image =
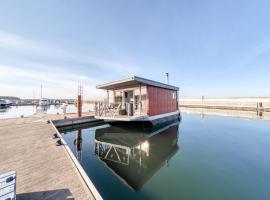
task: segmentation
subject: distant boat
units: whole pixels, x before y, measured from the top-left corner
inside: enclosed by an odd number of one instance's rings
[[[66,108],[68,105],[68,103],[62,103],[61,108]]]
[[[61,101],[59,100],[55,100],[54,103],[56,105],[60,105],[61,103]]]
[[[11,102],[4,99],[0,99],[0,108],[5,108],[10,107],[12,103]]]
[[[41,98],[39,102],[39,106],[49,106],[50,104],[49,99],[45,98]]]

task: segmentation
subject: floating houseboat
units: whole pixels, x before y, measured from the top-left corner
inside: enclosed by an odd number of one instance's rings
[[[181,119],[178,103],[178,94],[179,88],[171,85],[147,79],[135,76],[132,76],[125,79],[115,81],[108,83],[97,85],[97,89],[107,90],[107,102],[97,103],[95,105],[95,118],[102,119],[106,122],[113,125],[149,125],[154,126]],[[108,101],[110,100],[109,93],[113,94],[112,102]]]

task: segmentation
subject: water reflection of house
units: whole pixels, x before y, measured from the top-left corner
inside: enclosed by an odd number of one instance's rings
[[[118,178],[135,191],[139,190],[163,165],[168,163],[169,159],[176,153],[179,148],[178,145],[178,122],[173,124],[171,124],[156,131],[151,130],[147,132],[133,130],[129,130],[118,127],[109,127],[96,130],[95,139],[95,154]]]
[[[111,124],[139,124],[143,122],[147,122],[147,124],[154,125],[160,124],[166,121],[172,120],[180,118],[180,114],[177,101],[178,97],[178,92],[179,88],[174,86],[143,78],[134,76],[128,78],[104,84],[98,85],[97,88],[107,90],[108,96],[108,103],[100,103],[96,104],[95,109],[95,118],[103,119],[107,122]],[[109,103],[109,91],[112,91],[113,95],[113,103]]]

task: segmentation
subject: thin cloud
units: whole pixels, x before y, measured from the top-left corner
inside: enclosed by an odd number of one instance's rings
[[[28,39],[19,35],[14,34],[10,33],[0,30],[0,47],[8,49],[11,49],[15,51],[20,51],[29,52],[32,54],[42,54],[50,56],[56,55],[54,56],[67,56],[65,52],[65,51],[62,50],[54,46],[47,45],[46,43],[34,41],[30,39]]]
[[[66,51],[66,50],[50,44],[39,41],[32,40],[19,35],[14,34],[0,30],[0,48],[11,50],[23,54],[29,54],[33,56],[41,55],[47,57],[64,61],[68,61],[80,63],[94,67],[107,70],[110,69],[114,72],[122,74],[123,73],[136,73],[140,71],[140,67],[129,63],[119,62],[103,59],[94,58],[90,56],[79,53]]]
[[[84,83],[85,97],[88,98],[102,98],[104,95],[102,91],[97,91],[95,88],[95,82],[100,80],[79,74],[75,74],[72,72],[65,71],[64,73],[56,73],[46,69],[41,71],[39,69],[21,68],[16,66],[0,65],[0,75],[1,79],[0,86],[1,95],[5,95],[16,94],[16,96],[27,98],[32,97],[33,90],[37,90],[42,83],[45,89],[46,87],[48,97],[55,98],[62,98],[64,97],[75,98],[76,95],[78,82]]]
[[[261,56],[270,51],[270,38],[265,38],[267,39],[262,40],[262,42],[258,43],[254,48],[250,49],[247,50],[239,62],[234,65],[234,66],[240,70],[242,70],[240,69],[249,65]]]

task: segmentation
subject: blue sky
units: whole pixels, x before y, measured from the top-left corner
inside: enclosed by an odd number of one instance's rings
[[[103,98],[104,92],[95,90],[96,84],[132,75],[136,75],[160,81],[165,81],[165,73],[170,72],[170,83],[180,87],[180,93],[181,97],[214,96],[269,96],[270,52],[270,1],[264,1],[230,0],[216,1],[207,0],[201,1],[190,0],[182,1],[135,0],[93,1],[88,0],[82,1],[46,0],[48,1],[12,0],[14,1],[0,1],[0,95],[12,95],[25,98],[39,95],[41,83],[44,89],[44,97],[72,97],[76,96],[78,80],[84,84],[84,94],[86,99]]]

